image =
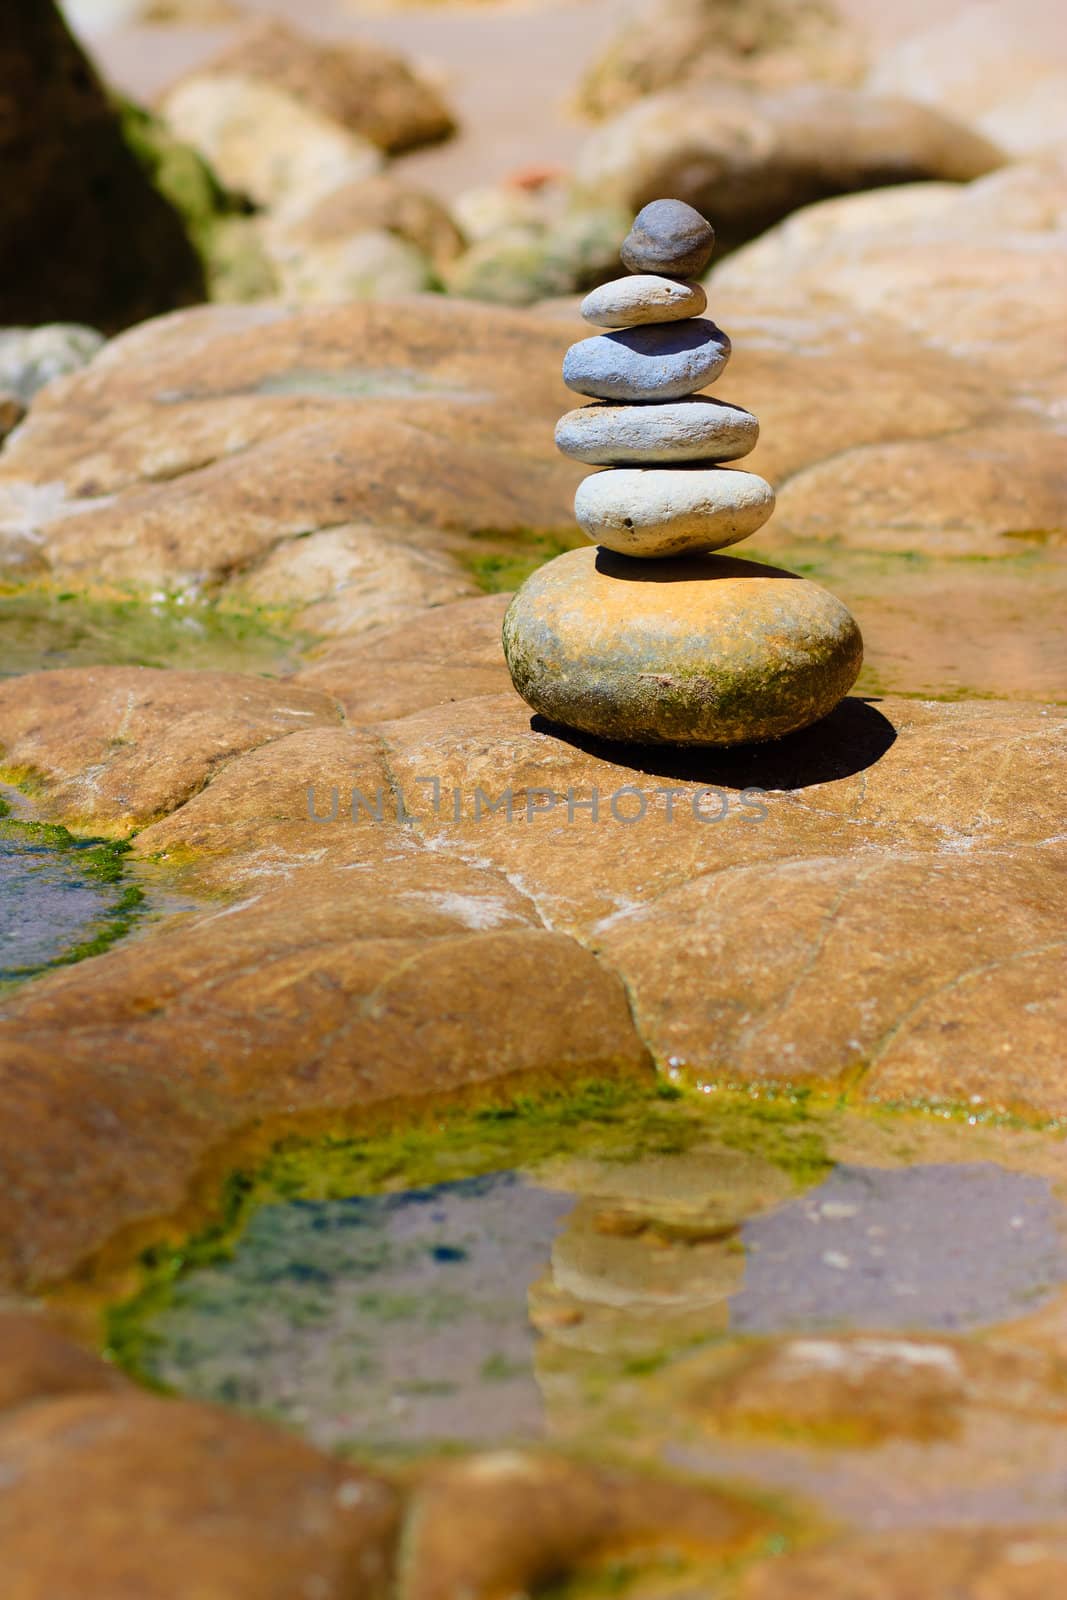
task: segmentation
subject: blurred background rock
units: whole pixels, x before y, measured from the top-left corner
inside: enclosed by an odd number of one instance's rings
[[[0,25],[0,91],[7,104],[0,153],[7,175],[0,322],[84,322],[107,332],[195,300],[329,302],[430,291],[516,305],[573,296],[614,274],[618,241],[637,208],[661,193],[684,198],[714,217],[722,256],[812,202],[895,184],[971,182],[1011,161],[1067,147],[1067,17],[1053,0],[899,0],[623,0],[484,0],[479,4],[343,0],[65,0],[68,33],[52,0],[14,0]]]

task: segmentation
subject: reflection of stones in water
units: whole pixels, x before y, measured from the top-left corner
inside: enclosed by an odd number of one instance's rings
[[[319,1444],[391,1444],[522,1439],[542,1432],[542,1403],[532,1373],[533,1334],[527,1315],[527,1287],[544,1267],[554,1233],[573,1202],[569,1197],[530,1186],[512,1174],[499,1174],[388,1196],[267,1206],[256,1212],[232,1259],[193,1273],[177,1286],[171,1305],[146,1323],[146,1332],[159,1342],[148,1362],[154,1376],[182,1391],[261,1410],[293,1423]]]
[[[748,1251],[744,1287],[731,1299],[731,1327],[741,1332],[846,1327],[951,1329],[989,1325],[1031,1308],[1067,1279],[1067,1246],[1062,1232],[1063,1212],[1044,1179],[1018,1174],[989,1163],[930,1165],[891,1170],[843,1166],[800,1200],[745,1225],[742,1236]]]
[[[93,937],[119,898],[122,888],[93,880],[79,865],[77,849],[60,851],[32,839],[0,835],[0,897],[4,910],[0,933],[0,982],[37,971],[51,963],[76,944]]]
[[[573,1157],[551,1168],[551,1182],[582,1195],[553,1244],[550,1272],[530,1290],[533,1320],[548,1339],[578,1350],[640,1355],[715,1334],[727,1327],[729,1297],[743,1282],[745,1260],[734,1234],[743,1220],[784,1202],[795,1190],[782,1171],[751,1155],[717,1146],[611,1163]]]

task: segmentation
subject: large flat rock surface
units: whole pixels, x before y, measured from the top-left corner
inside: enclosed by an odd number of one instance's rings
[[[581,472],[551,445],[572,308],[514,313],[431,296],[332,309],[206,308],[143,324],[40,394],[0,456],[1,628],[12,628],[22,670],[0,679],[0,776],[11,786],[13,838],[110,840],[111,886],[151,880],[162,895],[125,937],[0,995],[0,1543],[14,1600],[171,1600],[176,1569],[208,1600],[485,1597],[629,1569],[639,1600],[689,1594],[1045,1598],[1061,1585],[1065,1319],[1061,1235],[1065,1195],[1063,548],[1062,173],[1034,161],[957,192],[868,196],[804,212],[711,275],[711,308],[738,351],[717,392],[761,416],[754,466],[779,489],[780,512],[744,553],[804,572],[850,603],[868,640],[865,676],[835,712],[801,736],[714,753],[605,746],[541,723],[513,691],[498,642],[507,593],[536,563],[579,542],[570,507]],[[402,1416],[343,1345],[361,1195],[422,1196],[489,1172],[516,1172],[548,1193],[485,1245],[477,1202],[442,1207],[433,1271],[515,1252],[504,1355],[488,1346],[478,1382],[514,1384],[542,1434],[515,1444],[482,1391],[468,1418],[485,1450],[411,1456]],[[418,1361],[404,1344],[408,1266],[376,1262],[366,1344],[403,1372],[417,1416],[464,1409],[434,1382],[434,1350],[471,1369],[479,1307],[440,1315]],[[159,1360],[184,1400],[143,1393],[148,1312],[177,1332]],[[335,1398],[342,1380],[389,1437],[351,1438]],[[269,1341],[254,1391],[242,1388],[251,1332]],[[192,1322],[167,1322],[177,1284]],[[321,1257],[298,1241],[332,1228]]]

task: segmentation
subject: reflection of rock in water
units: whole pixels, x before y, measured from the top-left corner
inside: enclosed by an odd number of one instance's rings
[[[786,1200],[796,1191],[784,1173],[762,1161],[727,1149],[703,1149],[627,1162],[575,1160],[548,1169],[545,1180],[583,1196],[554,1244],[550,1277],[535,1289],[535,1300],[546,1309],[538,1323],[561,1330],[557,1336],[565,1342],[591,1348],[645,1348],[650,1338],[657,1348],[673,1339],[726,1325],[726,1300],[743,1277],[744,1259],[735,1236],[744,1219]],[[562,1313],[553,1319],[549,1301]]]
[[[1061,1232],[1065,1216],[1044,1179],[1008,1171],[988,1162],[962,1165],[925,1165],[894,1170],[841,1166],[825,1182],[794,1203],[746,1225],[742,1235],[749,1256],[744,1286],[730,1304],[730,1326],[739,1331],[778,1331],[840,1327],[948,1329],[988,1325],[1024,1311],[1053,1292],[1067,1277],[1067,1249]]]
[[[743,1219],[786,1201],[796,1192],[785,1173],[754,1157],[716,1147],[626,1163],[574,1161],[551,1168],[546,1180],[583,1194],[554,1243],[550,1271],[530,1289],[530,1316],[543,1338],[536,1352],[537,1374],[556,1437],[580,1432],[604,1405],[636,1403],[623,1379],[646,1368],[660,1355],[712,1336],[728,1327],[729,1299],[742,1283],[746,1260],[737,1235]]]
[[[254,1213],[231,1258],[189,1272],[175,1284],[170,1302],[143,1321],[149,1373],[179,1391],[277,1415],[323,1446],[358,1441],[362,1447],[522,1441],[542,1434],[547,1407],[555,1433],[579,1424],[582,1405],[572,1406],[567,1365],[612,1384],[617,1366],[721,1331],[745,1262],[736,1234],[743,1219],[788,1199],[794,1188],[782,1171],[754,1157],[715,1146],[632,1161],[573,1158],[547,1162],[531,1177],[501,1173],[389,1195],[265,1206]]]
[[[542,1402],[531,1371],[532,1332],[526,1312],[527,1283],[543,1268],[553,1234],[572,1203],[569,1197],[534,1187],[507,1173],[388,1196],[267,1206],[255,1214],[232,1259],[191,1274],[175,1290],[173,1303],[146,1326],[159,1345],[150,1367],[155,1376],[183,1391],[273,1413],[325,1446],[353,1439],[362,1445],[516,1440],[541,1433]]]

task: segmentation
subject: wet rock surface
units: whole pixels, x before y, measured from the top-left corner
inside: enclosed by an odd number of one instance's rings
[[[38,973],[98,940],[104,948],[108,931],[122,932],[122,890],[118,885],[105,881],[78,857],[92,852],[91,846],[82,852],[70,839],[71,848],[56,849],[29,830],[23,831],[0,823],[0,890],[5,912],[5,927],[0,952],[0,986]]]

